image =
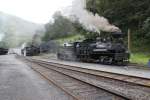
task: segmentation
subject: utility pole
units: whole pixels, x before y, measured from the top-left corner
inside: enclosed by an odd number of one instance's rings
[[[128,49],[131,53],[131,32],[129,28],[128,31]]]

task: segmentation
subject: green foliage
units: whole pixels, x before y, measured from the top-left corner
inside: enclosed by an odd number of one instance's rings
[[[110,22],[124,29],[129,28],[135,29],[140,28],[143,23],[144,20],[148,17],[149,17],[150,13],[150,8],[149,3],[150,5],[150,0],[95,0],[95,4],[93,5],[92,4],[91,2],[94,0],[87,0],[90,2],[87,2],[87,9],[91,10],[89,9],[94,8],[90,6],[93,6],[95,7],[95,11],[99,14],[109,19]]]
[[[77,34],[75,35],[62,38],[60,38],[56,40],[58,44],[59,43],[61,45],[66,42],[72,42],[82,40],[84,39],[84,36],[79,34]]]
[[[147,65],[148,62],[150,58],[150,54],[148,53],[143,54],[145,53],[134,53],[132,54],[131,55],[130,61],[133,63],[137,63],[140,64]]]
[[[0,48],[8,48],[8,47],[4,41],[0,41]]]
[[[144,30],[142,30],[144,37],[147,41],[148,42],[150,43],[150,17],[146,19],[146,22],[145,20],[142,28]]]
[[[54,22],[53,23],[51,22],[47,23],[45,26],[46,31],[44,37],[43,35],[43,40],[46,41],[57,39],[61,38],[61,39],[69,37],[76,36],[76,34],[79,34],[85,37],[86,38],[93,38],[97,36],[99,34],[97,33],[90,32],[86,30],[82,27],[82,25],[77,21],[79,20],[77,20],[73,22],[68,19],[62,15],[61,14],[60,12],[56,12],[53,17],[54,18]]]
[[[53,22],[49,22],[49,23],[45,25],[46,31],[44,36],[43,39],[45,41],[51,40],[59,38],[65,37],[69,35],[71,35],[75,33],[75,29],[72,22],[63,16],[61,15],[62,14],[57,12],[54,16],[54,22],[52,23]]]
[[[92,12],[94,13],[98,13],[99,15],[103,16],[109,20],[110,22],[111,23],[121,28],[124,33],[127,33],[128,28],[130,28],[131,29],[133,46],[137,46],[136,47],[143,44],[148,45],[150,44],[150,16],[150,8],[149,3],[150,5],[150,0],[87,0],[87,9]]]

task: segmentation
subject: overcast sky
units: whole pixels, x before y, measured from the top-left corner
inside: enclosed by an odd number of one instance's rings
[[[55,11],[57,11],[65,8],[66,7],[70,6],[71,5],[73,0],[0,0],[0,11],[23,18],[23,19],[37,23],[47,23],[50,19]]]

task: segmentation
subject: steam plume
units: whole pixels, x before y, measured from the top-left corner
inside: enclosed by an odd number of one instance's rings
[[[70,15],[69,15],[71,20],[75,20],[78,19],[79,23],[81,23],[85,29],[92,31],[97,32],[103,31],[110,32],[120,31],[120,29],[114,25],[111,25],[107,19],[101,16],[100,16],[97,14],[94,15],[94,14],[90,12],[85,9],[86,7],[86,0],[74,0],[72,4],[71,11],[70,10]]]

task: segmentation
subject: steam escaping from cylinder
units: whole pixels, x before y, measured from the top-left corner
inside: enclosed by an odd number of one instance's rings
[[[86,0],[74,0],[72,4],[71,9],[69,12],[70,14],[69,13],[69,18],[73,21],[77,21],[87,30],[100,33],[100,31],[113,32],[119,31],[120,32],[121,30],[119,28],[114,25],[110,24],[109,21],[105,18],[97,14],[94,15],[94,14],[86,10]]]
[[[21,45],[21,49],[25,48],[27,45],[27,43],[24,43]]]

